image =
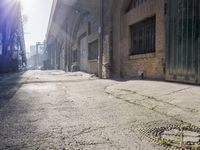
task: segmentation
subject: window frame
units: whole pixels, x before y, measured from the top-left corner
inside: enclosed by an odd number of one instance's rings
[[[95,40],[89,43],[88,46],[88,59],[89,61],[94,60],[98,60],[98,51],[99,45],[98,40],[99,39]],[[96,53],[93,52],[93,53],[90,52],[95,50],[93,49],[96,49]],[[93,46],[95,47],[90,47]],[[95,45],[96,44],[98,45]],[[94,55],[96,56],[93,56]]]
[[[141,21],[129,26],[130,34],[130,42],[131,47],[129,50],[129,55],[137,55],[149,53],[154,53],[156,50],[156,15],[151,16]]]

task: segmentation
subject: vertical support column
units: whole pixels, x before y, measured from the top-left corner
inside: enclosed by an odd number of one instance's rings
[[[103,24],[103,13],[104,9],[103,8],[104,0],[100,0],[100,21],[99,36],[99,45],[98,60],[98,74],[99,78],[102,78],[102,69],[103,55],[103,33],[104,29]]]

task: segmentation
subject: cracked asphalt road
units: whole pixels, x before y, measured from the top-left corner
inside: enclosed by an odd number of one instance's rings
[[[86,74],[80,73],[67,73],[60,71],[28,71],[23,74],[16,74],[4,77],[1,78],[0,85],[0,149],[18,150],[53,149],[66,150],[64,149],[75,150],[123,150],[145,150],[162,149],[158,145],[151,143],[145,136],[141,135],[137,130],[140,127],[151,122],[156,122],[161,124],[166,121],[173,122],[173,119],[140,106],[123,101],[105,93],[105,88],[111,85],[119,83],[121,81],[107,80],[101,80],[93,78]]]

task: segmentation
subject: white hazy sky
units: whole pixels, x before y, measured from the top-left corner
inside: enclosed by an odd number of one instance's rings
[[[47,28],[50,14],[52,3],[53,0],[21,0],[22,6],[22,14],[25,14],[28,18],[28,20],[24,27],[25,36],[26,48],[29,52],[30,46],[31,45],[35,45],[37,41],[38,42],[43,42],[45,38],[45,35],[47,31]]]

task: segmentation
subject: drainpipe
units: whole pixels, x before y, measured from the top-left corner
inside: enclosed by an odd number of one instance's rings
[[[103,13],[104,9],[103,11],[104,0],[100,0],[100,20],[99,35],[99,45],[98,60],[98,74],[99,78],[102,78],[102,69],[103,63],[102,65],[103,61],[103,29],[104,31],[103,22]]]

